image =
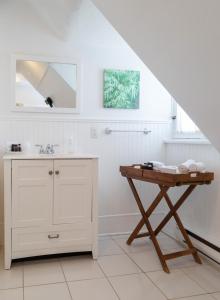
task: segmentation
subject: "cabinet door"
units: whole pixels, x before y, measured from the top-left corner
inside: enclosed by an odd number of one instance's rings
[[[91,160],[54,160],[54,173],[55,171],[54,180],[54,224],[60,224],[80,222],[91,224],[92,183],[92,165]]]
[[[52,223],[53,195],[53,160],[16,160],[12,162],[12,211],[13,227],[19,227],[40,226]]]

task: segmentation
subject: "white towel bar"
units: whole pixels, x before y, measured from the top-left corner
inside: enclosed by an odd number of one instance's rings
[[[110,134],[114,132],[118,132],[118,133],[122,132],[126,132],[130,133],[128,132],[134,133],[132,132],[139,133],[143,133],[147,135],[148,134],[152,132],[151,130],[147,130],[145,127],[143,130],[115,130],[108,128],[105,129],[105,134],[109,135]]]

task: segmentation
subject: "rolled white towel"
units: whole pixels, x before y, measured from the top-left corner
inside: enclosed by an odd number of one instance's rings
[[[178,172],[178,168],[175,166],[169,166],[163,165],[165,166],[161,166],[159,169],[162,173],[177,174]]]
[[[190,164],[188,168],[188,172],[197,172],[198,170],[197,163],[195,162],[191,164]]]
[[[160,167],[164,166],[164,163],[157,161],[150,161],[148,162],[153,164],[153,169],[155,170],[159,170],[160,168]]]
[[[194,162],[196,163],[192,163],[189,167],[189,172],[204,172],[206,168],[205,167],[204,163],[202,162]]]
[[[196,163],[194,160],[190,159],[186,161],[178,166],[178,169],[180,173],[188,173],[189,171],[190,164],[191,165],[192,165]]]

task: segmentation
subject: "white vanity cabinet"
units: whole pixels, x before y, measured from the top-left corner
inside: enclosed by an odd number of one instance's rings
[[[97,173],[98,158],[90,156],[77,157],[65,156],[43,156],[27,156],[20,154],[15,155],[6,155],[4,158],[4,212],[5,234],[5,268],[9,270],[12,259],[26,257],[71,252],[92,251],[94,259],[97,257]]]

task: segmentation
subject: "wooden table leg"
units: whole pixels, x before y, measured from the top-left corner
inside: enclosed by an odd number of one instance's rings
[[[132,191],[138,206],[143,218],[143,219],[148,231],[153,243],[164,271],[168,273],[170,272],[165,259],[161,250],[158,242],[147,216],[144,208],[141,201],[136,189],[136,188],[131,178],[127,178]]]
[[[150,216],[161,201],[163,198],[166,192],[168,191],[169,187],[161,187],[161,190],[155,199],[145,213],[145,215],[149,218]],[[127,244],[130,245],[137,236],[142,228],[144,226],[145,222],[144,218],[142,218],[136,227],[131,234],[127,241]],[[145,234],[140,234],[139,237],[149,236],[149,232],[148,234],[144,233]]]
[[[165,217],[155,230],[155,232],[154,230],[155,236],[160,232],[169,221],[172,217],[174,214],[180,207],[192,192],[195,188],[197,186],[193,185],[190,185],[179,199],[170,211]]]
[[[170,198],[166,192],[164,195],[165,201],[166,199],[167,204],[169,207],[169,209],[174,211],[173,216],[174,217],[177,224],[187,244],[189,249],[192,250],[192,254],[194,258],[197,263],[202,264],[202,262],[195,247],[193,245],[186,231],[178,214],[174,209],[174,206]],[[160,184],[160,186],[161,192],[163,188]]]

